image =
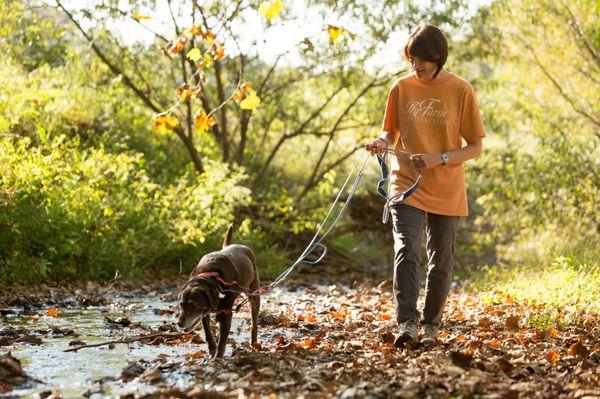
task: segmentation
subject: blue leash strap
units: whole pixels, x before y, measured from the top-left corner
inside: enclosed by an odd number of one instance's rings
[[[416,180],[407,190],[391,195],[390,180],[390,175],[387,163],[388,148],[386,147],[383,157],[381,154],[377,154],[377,160],[380,166],[382,179],[379,180],[377,184],[377,191],[379,195],[386,199],[386,204],[385,202],[382,218],[382,223],[386,224],[389,218],[390,206],[403,201],[413,194],[417,190],[420,185],[422,180],[422,176],[420,172]],[[386,182],[388,185],[388,189],[386,192],[385,188]]]

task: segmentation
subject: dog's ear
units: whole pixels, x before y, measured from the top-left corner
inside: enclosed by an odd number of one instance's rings
[[[220,290],[217,282],[213,280],[209,280],[208,286],[206,292],[209,298],[211,309],[216,309],[218,304]]]

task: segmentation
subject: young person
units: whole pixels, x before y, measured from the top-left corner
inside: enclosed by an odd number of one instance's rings
[[[468,215],[466,188],[463,162],[478,157],[482,150],[482,139],[485,134],[474,89],[468,81],[444,69],[448,54],[447,40],[439,28],[430,24],[420,24],[410,35],[404,49],[404,56],[411,66],[412,72],[396,80],[389,91],[382,130],[384,134],[364,145],[371,154],[382,153],[388,148],[396,148],[392,163],[390,184],[395,192],[408,188],[415,178],[415,168],[422,173],[422,183],[412,196],[391,206],[394,243],[394,279],[393,286],[396,308],[396,316],[400,329],[395,341],[396,346],[401,347],[406,343],[418,341],[420,323],[423,328],[422,343],[429,346],[436,342],[446,300],[452,279],[454,249],[459,218]],[[419,268],[421,252],[421,233],[424,226],[426,231],[428,266],[424,307],[421,315],[417,308],[419,289]],[[466,145],[461,145],[464,138]]]

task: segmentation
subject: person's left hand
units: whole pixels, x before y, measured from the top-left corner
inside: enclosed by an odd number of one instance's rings
[[[431,168],[441,164],[442,160],[441,159],[441,154],[416,153],[411,155],[410,159],[412,163],[417,169],[422,170]]]

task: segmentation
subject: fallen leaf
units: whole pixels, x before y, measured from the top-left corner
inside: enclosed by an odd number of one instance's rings
[[[555,363],[559,361],[560,359],[560,355],[558,351],[553,349],[547,351],[545,356],[547,361],[551,363]]]
[[[461,334],[453,338],[452,342],[455,343],[460,343],[465,341],[466,339],[465,335]]]
[[[303,343],[299,346],[306,348],[316,349],[318,346],[311,337],[307,337]]]
[[[499,369],[505,373],[509,373],[510,372],[514,369],[514,367],[505,357],[501,357],[497,359],[496,364],[497,364]]]
[[[505,325],[507,329],[516,330],[520,329],[519,328],[519,317],[517,316],[508,316],[505,321]]]
[[[54,318],[58,317],[58,309],[56,308],[51,309],[47,310],[44,314],[49,317],[54,317]]]
[[[478,324],[481,327],[487,328],[491,326],[494,323],[489,318],[485,317],[479,319]]]
[[[199,351],[187,355],[184,357],[188,360],[197,359],[204,357],[207,353],[207,352],[203,350],[199,350]]]
[[[579,341],[574,344],[573,344],[569,347],[568,354],[570,356],[582,358],[587,357],[589,354],[589,350]]]
[[[471,367],[471,364],[473,359],[473,355],[469,353],[462,351],[458,351],[452,350],[450,353],[450,357],[453,363],[458,366],[465,368]]]

